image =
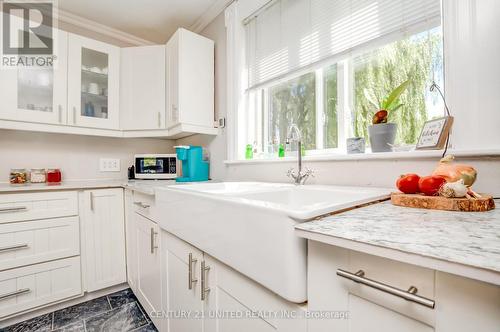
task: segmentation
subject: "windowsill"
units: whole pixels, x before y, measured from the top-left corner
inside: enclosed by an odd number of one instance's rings
[[[312,161],[316,162],[327,161],[345,161],[378,160],[389,160],[412,159],[419,159],[440,158],[443,152],[442,150],[420,150],[418,151],[393,152],[375,153],[353,154],[336,154],[314,155],[304,156],[302,161]],[[449,149],[447,154],[451,154],[457,157],[500,157],[500,149],[486,149],[464,150],[453,150]],[[298,158],[294,157],[285,157],[287,158],[263,159],[237,160],[229,160],[223,161],[227,165],[250,164],[282,163],[293,162]]]

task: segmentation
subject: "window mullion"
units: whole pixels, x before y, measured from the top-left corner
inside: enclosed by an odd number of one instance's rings
[[[345,60],[338,63],[337,70],[337,98],[338,102],[337,109],[338,138],[338,147],[340,151],[346,151],[346,140],[349,136],[350,129],[349,128],[350,119],[351,99],[353,94],[352,91],[353,88],[351,80],[349,60]]]
[[[315,88],[316,102],[315,100],[316,108],[316,150],[320,150],[324,148],[324,122],[325,118],[324,107],[324,80],[323,78],[324,72],[323,68],[322,68],[315,71]]]

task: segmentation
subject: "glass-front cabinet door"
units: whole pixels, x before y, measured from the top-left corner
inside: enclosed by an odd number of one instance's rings
[[[70,34],[68,45],[68,109],[68,124],[77,126],[110,129],[119,129],[119,116],[118,112],[119,92],[120,48],[111,45],[76,35]]]
[[[0,119],[30,122],[57,124],[65,124],[67,115],[67,55],[68,35],[65,31],[53,30],[58,38],[54,38],[55,58],[52,67],[17,66],[16,68],[4,68],[0,69],[0,98],[1,102],[0,111]]]

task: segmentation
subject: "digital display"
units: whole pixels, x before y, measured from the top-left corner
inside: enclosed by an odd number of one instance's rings
[[[176,158],[170,157],[157,157],[159,158],[151,157],[144,157],[142,158],[136,158],[136,173],[143,174],[176,174]]]

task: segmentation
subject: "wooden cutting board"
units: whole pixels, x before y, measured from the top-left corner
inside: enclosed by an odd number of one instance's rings
[[[481,194],[482,198],[475,199],[459,198],[448,198],[437,196],[426,196],[419,194],[414,194],[392,193],[391,196],[391,200],[392,204],[399,206],[430,209],[454,211],[475,212],[482,212],[491,210],[495,208],[495,204],[492,196]]]

